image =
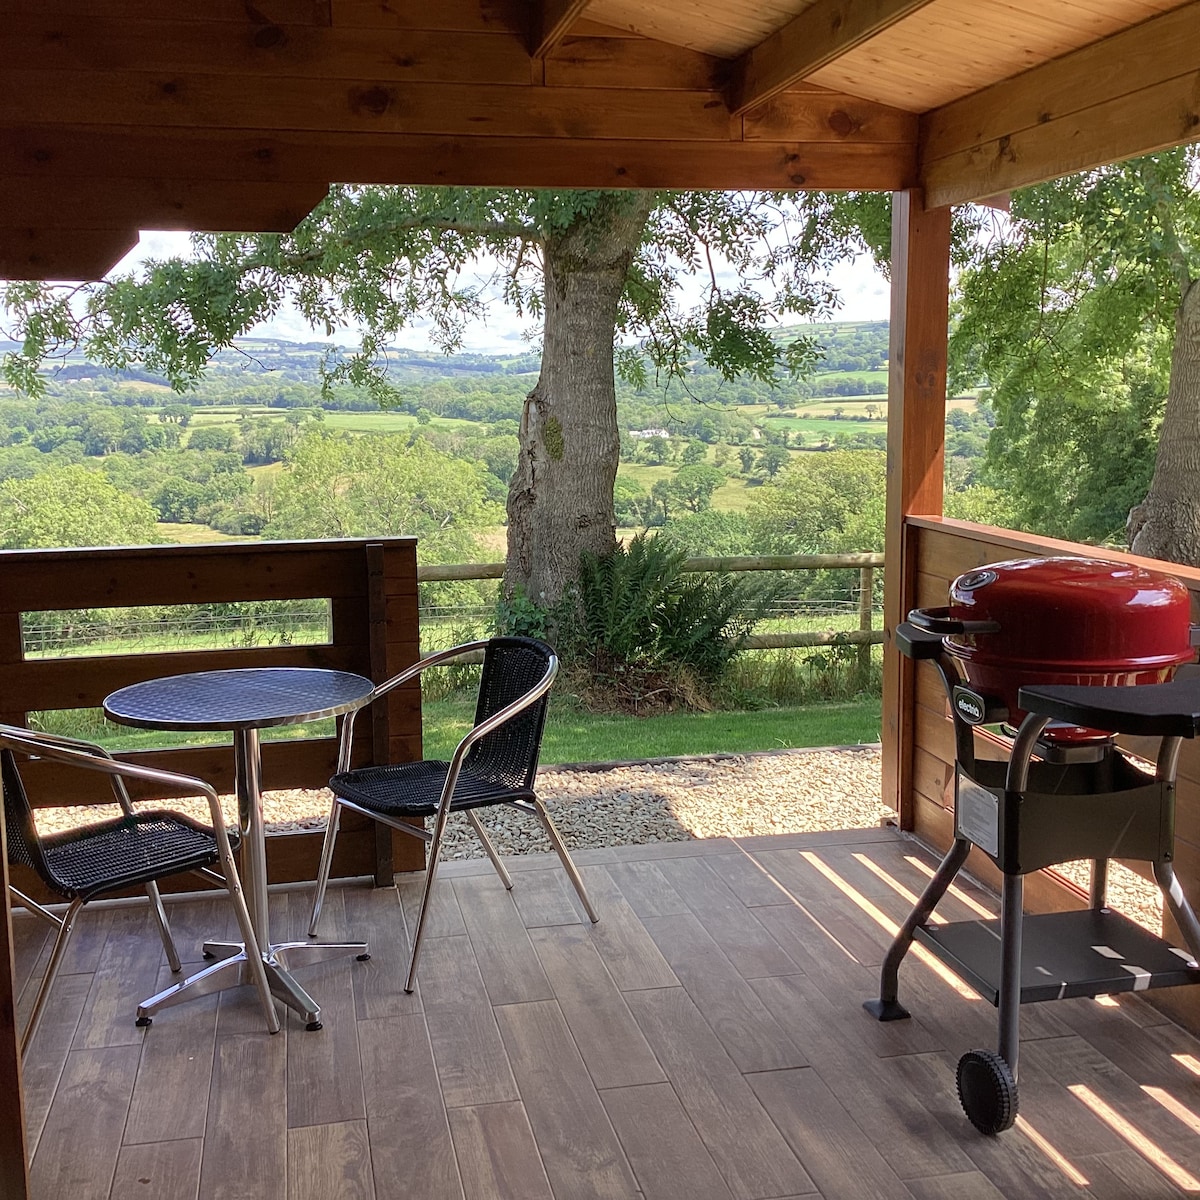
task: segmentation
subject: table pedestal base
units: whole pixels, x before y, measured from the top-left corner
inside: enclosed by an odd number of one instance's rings
[[[291,969],[343,956],[368,957],[368,945],[362,942],[346,943],[317,943],[306,941],[275,944],[262,957],[270,991],[275,998],[301,1015],[309,1031],[321,1029],[321,1011],[319,1006],[292,976]],[[253,983],[243,942],[214,942],[204,943],[204,956],[218,960],[197,973],[143,1001],[137,1008],[137,1025],[148,1025],[159,1010],[228,988]]]

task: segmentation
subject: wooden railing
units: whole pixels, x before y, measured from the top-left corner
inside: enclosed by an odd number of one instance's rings
[[[109,691],[144,679],[201,670],[261,666],[303,666],[351,670],[380,682],[413,662],[419,654],[416,549],[413,538],[305,542],[0,552],[0,723],[24,725],[28,712],[98,708]],[[327,643],[81,656],[27,657],[23,644],[21,614],[40,611],[324,598],[329,601],[331,633]],[[371,710],[371,723],[361,722],[355,762],[404,761],[421,755],[420,692],[416,685],[397,690]],[[377,837],[375,823],[349,823],[339,843],[335,873],[391,879],[391,871],[423,866],[423,846],[412,838]],[[336,741],[329,737],[263,743],[263,782],[269,789],[322,788],[335,768]],[[230,744],[129,753],[129,759],[204,777],[222,790],[233,790],[233,756]],[[272,835],[268,845],[268,871],[272,882],[314,878],[320,838],[310,833]],[[60,774],[48,764],[36,764],[46,789],[63,805],[105,799],[107,794],[81,790],[92,782],[90,773]]]

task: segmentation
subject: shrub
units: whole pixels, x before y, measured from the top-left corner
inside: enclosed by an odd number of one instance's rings
[[[590,686],[580,688],[594,704],[630,708],[708,707],[708,695],[773,599],[773,590],[759,582],[728,574],[684,575],[681,570],[686,552],[662,539],[642,534],[605,556],[583,556],[576,617],[564,625],[560,638],[565,661],[587,676]]]

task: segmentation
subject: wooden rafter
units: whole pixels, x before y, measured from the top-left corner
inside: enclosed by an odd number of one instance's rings
[[[921,176],[928,205],[961,203],[1200,138],[1200,0],[1194,2],[926,114],[921,121]]]
[[[540,6],[540,19],[534,31],[534,45],[532,49],[532,58],[537,59],[545,58],[562,40],[588,7],[590,0],[542,0]]]
[[[740,115],[814,72],[925,5],[931,0],[818,0],[786,25],[743,55],[735,65],[729,90],[729,108]]]

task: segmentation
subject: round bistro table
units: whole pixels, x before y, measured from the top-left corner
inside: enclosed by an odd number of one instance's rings
[[[261,792],[260,729],[340,716],[361,707],[374,691],[372,681],[360,675],[329,669],[265,667],[200,672],[153,679],[119,689],[105,698],[102,710],[111,721],[128,726],[177,731],[229,731],[233,733],[236,789],[240,829],[239,866],[242,886],[273,996],[303,1016],[310,1031],[321,1028],[320,1007],[294,979],[289,969],[344,955],[365,956],[369,950],[366,943],[293,942],[271,943],[268,920],[266,855]],[[211,941],[204,945],[204,956],[219,961],[146,1000],[138,1009],[139,1024],[147,1024],[157,1010],[249,981],[244,943]]]

